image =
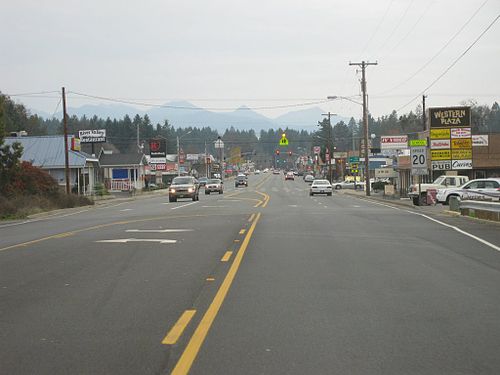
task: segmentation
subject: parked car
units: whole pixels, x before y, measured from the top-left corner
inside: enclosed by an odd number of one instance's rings
[[[238,186],[243,186],[247,187],[248,185],[248,180],[246,176],[244,175],[240,175],[235,178],[235,188],[240,187]]]
[[[285,176],[285,180],[294,180],[294,173],[292,172],[287,172]]]
[[[197,181],[194,177],[190,176],[178,176],[173,179],[171,184],[169,188],[169,202],[176,202],[178,198],[190,198],[194,201],[199,200],[199,185]]]
[[[465,184],[470,179],[466,176],[454,176],[442,175],[437,178],[433,183],[423,183],[419,186],[418,184],[414,184],[409,187],[408,195],[412,200],[414,205],[419,205],[426,201],[427,191],[429,189],[436,189],[436,190],[448,188],[457,188]],[[418,193],[420,188],[420,194]]]
[[[223,194],[223,184],[222,180],[218,179],[212,179],[208,180],[205,186],[205,194],[209,194],[212,192],[218,192],[219,194]]]
[[[473,199],[496,200],[500,200],[500,178],[488,178],[484,179],[480,179],[472,180],[459,187],[446,188],[437,190],[436,200],[444,205],[448,205],[451,197],[457,197],[461,199]]]
[[[344,189],[351,189],[360,190],[364,189],[364,182],[356,181],[342,181],[340,182],[336,182],[332,184],[332,187],[337,190]]]
[[[332,194],[332,186],[328,180],[321,179],[317,179],[312,182],[310,189],[310,196],[312,196],[316,194],[326,194],[327,196],[331,196]]]

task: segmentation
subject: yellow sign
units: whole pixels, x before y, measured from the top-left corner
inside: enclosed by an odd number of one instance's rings
[[[284,136],[283,135],[279,143],[280,146],[288,146],[289,143],[287,138]]]
[[[409,143],[410,147],[418,147],[427,146],[427,140],[425,139],[418,139],[414,140],[409,140]]]
[[[439,128],[437,129],[431,129],[430,132],[430,138],[433,139],[449,139],[450,137],[450,129],[443,129]]]
[[[456,139],[451,139],[451,148],[454,149],[466,149],[464,150],[472,149],[472,139],[470,138],[454,138]]]
[[[442,150],[431,150],[431,160],[450,160],[451,158],[451,150],[444,149]]]
[[[457,160],[465,160],[472,159],[472,149],[466,150],[468,149],[455,149],[453,150],[452,151],[452,159]]]

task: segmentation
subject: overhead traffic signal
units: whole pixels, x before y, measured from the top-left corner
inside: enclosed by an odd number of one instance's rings
[[[288,155],[291,156],[292,156],[292,151],[288,151]]]
[[[280,150],[277,150],[275,151],[276,155],[280,155]]]

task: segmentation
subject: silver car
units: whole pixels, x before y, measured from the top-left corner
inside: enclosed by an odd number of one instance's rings
[[[208,180],[205,186],[205,194],[207,195],[211,193],[212,192],[218,192],[219,194],[223,194],[223,185],[222,180],[218,179],[211,179],[209,180]]]
[[[312,182],[310,189],[310,194],[308,195],[312,196],[316,194],[326,194],[327,196],[331,196],[332,194],[332,186],[328,180],[318,179]]]

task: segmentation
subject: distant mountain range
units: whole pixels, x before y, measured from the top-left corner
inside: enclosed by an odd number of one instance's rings
[[[120,104],[110,104],[84,105],[80,107],[68,107],[68,115],[81,117],[84,115],[89,118],[95,116],[106,119],[107,117],[119,119],[128,114],[132,119],[137,113],[141,116],[147,114],[153,124],[163,123],[166,118],[173,127],[209,127],[221,133],[232,126],[236,129],[246,130],[253,129],[258,133],[262,130],[275,129],[279,127],[286,128],[312,130],[318,122],[322,120],[324,111],[318,107],[314,107],[293,111],[274,118],[270,118],[256,112],[245,105],[231,112],[218,112],[206,110],[185,101],[174,101],[166,104],[162,107],[155,107],[145,111],[139,110],[131,106]],[[349,118],[338,116],[332,116],[331,120],[333,125],[340,121],[348,122]],[[48,118],[52,116],[43,111],[31,110],[43,118]],[[56,118],[61,118],[62,114],[58,113]]]

